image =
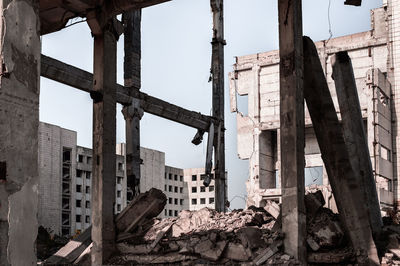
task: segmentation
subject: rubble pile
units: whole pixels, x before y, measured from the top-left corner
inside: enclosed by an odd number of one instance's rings
[[[220,213],[208,208],[204,208],[198,211],[182,211],[178,217],[163,219],[155,218],[163,209],[166,203],[166,197],[161,191],[154,189],[140,195],[115,218],[117,231],[116,250],[114,256],[109,260],[108,265],[136,265],[161,264],[192,265],[197,264],[224,265],[299,265],[296,260],[283,252],[283,242],[284,236],[281,231],[281,215],[280,206],[273,201],[266,201],[265,207],[259,208],[252,206],[245,210],[236,210],[226,213]],[[313,193],[308,193],[305,197],[307,224],[307,247],[308,261],[310,265],[332,264],[341,265],[354,263],[355,255],[346,238],[338,216],[330,210],[323,207],[325,203],[321,191]],[[51,265],[65,263],[83,265],[89,265],[90,261],[91,239],[90,230],[86,230],[79,238],[69,243],[46,261],[45,265]],[[388,254],[387,259],[391,264],[395,259],[395,255]],[[398,238],[392,241],[396,247]]]
[[[271,230],[275,223],[275,219],[266,211],[262,208],[249,207],[251,208],[241,211],[236,210],[229,213],[219,213],[212,209],[204,208],[198,211],[182,211],[177,218],[155,219],[143,228],[150,228],[146,231],[140,229],[136,232],[131,233],[129,237],[125,236],[123,240],[116,245],[120,254],[111,259],[109,263],[114,264],[132,263],[143,264],[168,263],[191,264],[195,262],[204,262],[221,265],[234,262],[254,262],[257,266],[266,262],[278,251],[282,244],[282,236],[280,232]],[[290,256],[284,256],[285,261],[291,261]],[[279,258],[275,255],[274,259]]]

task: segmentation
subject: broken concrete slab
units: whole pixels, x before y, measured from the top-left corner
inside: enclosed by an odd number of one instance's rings
[[[141,194],[137,197],[117,216],[116,221],[116,227],[119,232],[132,231],[135,227],[146,219],[150,219],[157,216],[164,209],[167,199],[164,193],[160,190],[153,188],[147,192]]]
[[[195,253],[200,254],[201,257],[213,261],[217,261],[220,257],[225,248],[227,241],[220,241],[214,244],[211,240],[207,239],[208,240],[201,241],[195,246],[194,251]]]
[[[283,241],[281,240],[279,240],[275,242],[270,246],[261,252],[253,261],[256,265],[261,265],[276,253],[278,252],[280,247],[283,245]]]
[[[249,251],[241,244],[237,243],[228,243],[228,244],[225,249],[223,257],[228,259],[236,261],[240,261],[244,262],[248,261],[251,256],[251,252],[247,252]]]
[[[67,244],[46,260],[45,259],[44,265],[72,263],[85,251],[92,242],[91,235],[91,226],[79,235],[74,239],[69,241]]]
[[[276,219],[277,219],[279,215],[281,210],[279,205],[274,201],[270,200],[267,200],[265,205],[264,208],[270,215]]]

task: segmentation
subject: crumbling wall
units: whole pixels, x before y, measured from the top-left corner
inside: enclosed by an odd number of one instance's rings
[[[234,66],[234,72],[230,73],[230,90],[231,112],[237,112],[237,145],[239,158],[249,160],[249,178],[247,182],[247,188],[248,198],[247,205],[259,205],[264,198],[279,199],[281,194],[280,187],[280,166],[279,141],[280,127],[279,76],[279,50],[238,57]],[[352,59],[363,119],[365,119],[372,147],[377,138],[373,137],[377,126],[380,122],[373,119],[374,108],[373,104],[375,95],[372,91],[374,87],[367,84],[368,72],[374,69],[383,73],[387,73],[388,49],[387,30],[385,26],[387,21],[387,13],[385,7],[371,10],[372,30],[316,43],[320,58],[337,113],[340,120],[340,112],[334,82],[332,78],[331,56],[335,53],[341,51],[347,51]],[[309,170],[322,167],[323,163],[313,130],[310,117],[306,106],[305,119],[306,128],[305,135],[305,167]],[[328,185],[327,173],[323,167],[322,182],[319,175],[312,184],[322,187]],[[238,104],[241,95],[248,95],[248,110],[242,110]],[[390,202],[390,187],[386,185],[386,191],[380,191],[385,203]],[[275,160],[273,164],[265,151],[273,150],[276,145]],[[276,131],[277,141],[261,137]],[[333,201],[329,189],[325,189],[326,202]],[[392,182],[392,175],[384,175],[386,182]],[[392,164],[390,158],[383,162],[386,166]],[[371,159],[382,161],[380,157],[372,155]],[[393,145],[385,145],[390,153]],[[370,147],[370,152],[374,151]],[[263,171],[267,169],[272,171]]]
[[[0,14],[2,18],[0,25],[1,44],[0,49],[1,60],[0,91],[0,244],[0,261],[2,265],[36,265],[36,257],[34,248],[37,232],[38,174],[38,134],[39,112],[39,88],[40,46],[38,8],[38,1],[32,0],[0,0]]]

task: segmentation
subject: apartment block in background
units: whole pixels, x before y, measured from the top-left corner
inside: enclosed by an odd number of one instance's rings
[[[81,232],[89,227],[91,223],[92,162],[93,164],[92,150],[88,148],[77,146],[77,133],[57,126],[45,123],[40,123],[39,160],[39,224],[50,229],[56,234],[68,236]],[[167,202],[164,211],[158,216],[161,218],[178,216],[181,210],[197,210],[204,207],[215,208],[215,196],[214,181],[211,182],[210,187],[206,188],[202,185],[204,169],[181,169],[165,165],[165,153],[160,151],[141,147],[140,152],[142,161],[141,172],[140,191],[144,192],[154,188],[160,189],[167,195]],[[116,145],[116,185],[115,214],[120,212],[127,206],[127,195],[132,192],[127,189],[125,151],[125,143]]]

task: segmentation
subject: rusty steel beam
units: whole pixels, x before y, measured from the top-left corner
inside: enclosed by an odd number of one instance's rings
[[[139,91],[138,88],[130,87],[131,88],[125,87],[119,84],[116,84],[117,98],[117,102],[125,106],[131,105],[133,98],[140,100],[140,106],[145,112],[200,130],[204,132],[208,132],[209,126],[212,120],[216,124],[218,124],[218,120],[210,116],[204,115],[198,112],[188,110],[173,104],[172,104]],[[41,76],[45,77],[50,79],[89,93],[93,91],[93,74],[44,55],[41,55]]]

